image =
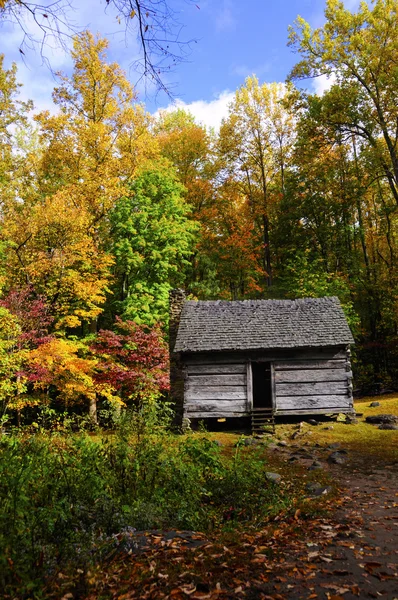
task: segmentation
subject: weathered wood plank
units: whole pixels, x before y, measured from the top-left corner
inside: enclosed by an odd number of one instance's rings
[[[286,362],[292,360],[322,361],[327,360],[346,359],[346,349],[339,347],[329,347],[320,349],[292,349],[268,350],[246,351],[207,352],[194,354],[195,353],[182,353],[184,362],[189,365],[194,364],[200,365],[215,364],[242,363],[250,359],[254,361],[279,362]]]
[[[184,414],[185,417],[195,419],[218,418],[224,418],[241,417],[250,416],[250,412],[239,412],[241,411],[227,413],[223,412],[212,412],[210,413],[206,411],[185,411]]]
[[[276,406],[277,411],[284,410],[293,410],[291,411],[317,408],[316,409],[334,410],[339,408],[352,406],[351,400],[348,396],[342,395],[326,395],[321,397],[313,396],[286,396],[277,399]]]
[[[319,370],[303,369],[301,370],[297,369],[295,370],[289,370],[277,371],[275,374],[275,379],[276,383],[284,383],[301,382],[303,383],[312,382],[343,381],[352,378],[352,372],[349,372],[344,369],[317,369]]]
[[[352,403],[349,407],[327,408],[317,409],[311,408],[305,409],[283,410],[277,410],[274,415],[281,416],[304,415],[323,414],[323,415],[327,414],[352,413],[353,409]]]
[[[246,386],[246,376],[243,374],[230,374],[216,375],[210,374],[212,375],[188,375],[188,388],[193,387],[204,387],[221,385],[238,386]]]
[[[246,400],[247,395],[245,387],[231,386],[212,386],[214,387],[196,388],[187,389],[185,393],[185,401],[188,403],[199,400]]]
[[[245,374],[247,366],[244,362],[239,364],[214,364],[202,365],[190,364],[187,368],[189,375],[216,374]]]
[[[246,380],[247,400],[247,407],[250,411],[253,406],[253,384],[252,367],[251,362],[248,362],[246,366],[247,370]]]
[[[348,395],[348,382],[311,382],[309,383],[276,383],[276,397],[279,398],[285,396],[300,396],[323,395],[340,395],[338,394]]]
[[[294,370],[309,369],[319,370],[324,369],[346,369],[346,359],[335,359],[337,360],[308,361],[310,360],[281,361],[275,362],[274,366],[276,371]]]
[[[204,411],[213,412],[223,412],[227,413],[232,412],[246,412],[246,405],[245,401],[227,400],[229,401],[221,400],[214,400],[210,401],[190,402],[184,405],[185,410],[190,412],[194,411],[206,412]]]

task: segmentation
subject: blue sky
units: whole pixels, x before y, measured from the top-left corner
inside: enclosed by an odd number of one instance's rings
[[[256,73],[261,82],[284,81],[297,58],[287,46],[288,27],[299,14],[316,27],[323,23],[324,0],[194,0],[168,0],[171,7],[178,12],[178,20],[185,26],[180,35],[182,39],[196,39],[186,62],[179,65],[169,77],[178,104],[187,107],[200,122],[217,127],[221,118],[225,115],[234,90],[242,84],[246,76]],[[76,22],[94,32],[99,32],[110,40],[110,58],[120,63],[133,83],[137,82],[138,76],[131,66],[138,52],[138,43],[131,36],[126,45],[123,28],[117,24],[115,11],[104,12],[105,0],[71,0],[75,9],[69,16]],[[42,62],[39,53],[27,52],[24,65],[18,49],[21,38],[20,31],[5,23],[0,28],[0,52],[5,54],[7,65],[12,61],[18,62],[19,80],[24,84],[23,97],[33,99],[38,109],[51,108],[51,91],[56,83],[50,71]],[[155,94],[153,89],[141,81],[138,85],[139,97],[146,105],[150,113],[170,105],[170,99],[164,94]],[[70,58],[61,48],[47,48],[45,52],[54,70],[70,71]],[[322,91],[327,84],[325,80],[307,83],[309,87]],[[358,0],[345,0],[346,7],[354,10],[359,4]]]

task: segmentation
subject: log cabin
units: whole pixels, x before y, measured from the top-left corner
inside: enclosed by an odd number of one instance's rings
[[[349,346],[355,342],[337,297],[310,298],[293,300],[199,301],[186,301],[184,290],[173,290],[170,295],[170,331],[171,395],[180,418],[196,419],[250,417],[254,426],[280,415],[309,415],[353,412],[352,377]]]

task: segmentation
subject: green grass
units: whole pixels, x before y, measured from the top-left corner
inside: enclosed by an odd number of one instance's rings
[[[388,462],[398,461],[398,431],[379,430],[377,426],[369,424],[364,421],[367,416],[385,413],[398,415],[398,393],[384,396],[363,398],[355,402],[355,411],[363,414],[358,418],[359,424],[350,425],[337,421],[321,423],[315,427],[305,423],[304,417],[303,436],[298,438],[297,443],[308,442],[312,444],[318,443],[324,446],[338,442],[348,450],[364,457],[368,457]],[[240,436],[235,433],[210,433],[206,434],[209,439],[218,440],[222,443],[225,453],[229,453]],[[277,424],[275,436],[276,440],[285,440],[289,442],[291,436],[297,429],[297,424]],[[369,406],[372,401],[380,401],[381,406],[373,408]],[[334,426],[332,430],[324,429],[330,425]]]

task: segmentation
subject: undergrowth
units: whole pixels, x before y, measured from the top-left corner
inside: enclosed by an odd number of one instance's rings
[[[152,409],[126,415],[113,435],[61,433],[14,434],[0,437],[0,586],[11,595],[18,588],[18,597],[40,597],[39,590],[43,583],[69,565],[85,570],[98,556],[114,534],[126,528],[145,529],[187,529],[207,532],[213,529],[232,528],[239,524],[260,524],[264,518],[281,510],[288,510],[293,501],[290,493],[266,480],[264,458],[259,450],[243,451],[239,444],[232,454],[225,456],[216,444],[203,435],[178,437],[167,431],[164,412]]]

